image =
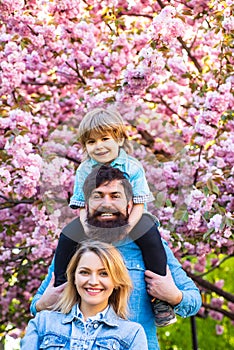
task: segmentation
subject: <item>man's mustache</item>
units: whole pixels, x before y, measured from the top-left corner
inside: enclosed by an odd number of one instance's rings
[[[93,213],[92,218],[97,218],[97,217],[102,215],[103,214],[112,214],[116,216],[117,217],[119,217],[123,215],[123,214],[120,213],[120,212],[110,208],[100,207],[102,208],[100,208]]]
[[[87,224],[88,229],[87,236],[92,239],[95,239],[110,243],[118,241],[126,237],[127,236],[128,220],[129,216],[126,209],[126,215],[113,209],[101,207],[97,212],[96,210],[91,216],[88,210],[87,219]],[[103,221],[98,220],[98,216],[104,213],[110,213],[116,216],[113,218],[107,219]]]

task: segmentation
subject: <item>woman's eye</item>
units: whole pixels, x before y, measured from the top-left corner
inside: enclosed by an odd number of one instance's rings
[[[103,137],[102,140],[105,141],[109,140],[111,138],[107,137]]]
[[[101,272],[100,275],[104,277],[108,277],[108,273],[105,271]]]
[[[88,271],[82,270],[78,272],[82,275],[88,275]]]

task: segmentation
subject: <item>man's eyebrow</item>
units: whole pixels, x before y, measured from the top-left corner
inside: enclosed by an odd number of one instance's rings
[[[94,194],[103,194],[103,192],[102,191],[94,190],[93,189],[92,194],[96,193]]]
[[[103,191],[93,190],[92,193],[92,194],[96,193],[94,194],[103,194],[104,192]],[[115,194],[122,194],[122,192],[120,191],[112,191],[114,192],[109,192],[109,194],[112,194],[110,195]]]

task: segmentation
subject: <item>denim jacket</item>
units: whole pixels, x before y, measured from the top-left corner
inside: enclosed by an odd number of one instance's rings
[[[135,158],[130,156],[121,148],[118,157],[109,165],[122,171],[131,184],[133,189],[133,203],[138,204],[144,204],[150,202],[154,200],[153,194],[151,193],[146,179],[145,172],[140,162]],[[91,172],[95,166],[102,165],[89,157],[88,159],[81,163],[76,172],[75,182],[74,186],[73,195],[71,198],[69,206],[74,207],[84,207],[85,205],[83,190],[83,185],[86,178]]]
[[[99,350],[103,349],[123,350],[127,349],[136,350],[148,350],[146,336],[142,326],[136,323],[121,318],[117,316],[112,307],[109,308],[103,318],[94,320],[84,323],[83,319],[77,315],[77,309],[75,304],[70,313],[66,314],[55,311],[42,311],[37,314],[36,317],[29,322],[25,337],[21,340],[21,350],[37,350],[41,349],[54,350]]]
[[[131,240],[128,238],[125,240],[117,243],[117,247],[121,253],[123,257],[133,283],[133,290],[130,297],[129,304],[130,315],[129,319],[139,323],[143,326],[147,337],[149,350],[159,350],[158,340],[156,334],[156,328],[151,303],[151,297],[147,294],[144,276],[145,268],[140,248]],[[183,296],[182,300],[174,309],[175,313],[184,318],[191,316],[196,314],[201,306],[201,298],[199,290],[194,283],[186,274],[181,265],[175,257],[165,240],[162,240],[167,257],[167,262],[176,285],[182,292]],[[52,272],[54,271],[54,259],[49,268],[47,277],[45,279],[42,283],[32,301],[30,309],[32,314],[36,315],[36,303],[44,292],[48,285],[52,276]]]

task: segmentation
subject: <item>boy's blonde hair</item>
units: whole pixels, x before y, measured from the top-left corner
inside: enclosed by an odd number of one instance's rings
[[[124,150],[128,153],[132,153],[132,147],[128,139],[127,131],[122,118],[118,111],[114,110],[107,109],[101,108],[96,108],[86,114],[82,120],[79,126],[78,135],[79,142],[81,143],[83,149],[86,151],[86,143],[90,136],[91,132],[95,132],[101,134],[105,134],[107,133],[111,135],[115,141],[124,140],[123,146]]]
[[[67,269],[67,284],[60,299],[54,308],[54,310],[58,310],[65,314],[69,313],[74,305],[78,303],[79,304],[81,300],[80,296],[75,285],[75,275],[78,264],[83,254],[87,252],[93,252],[100,258],[108,274],[112,279],[114,286],[115,286],[113,291],[109,298],[109,305],[111,305],[118,316],[126,319],[127,315],[127,303],[132,287],[132,283],[126,267],[124,263],[121,255],[115,247],[109,244],[103,242],[90,240],[81,242],[78,249],[72,258]]]

